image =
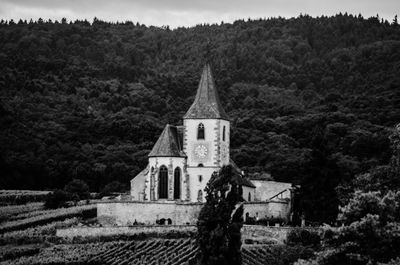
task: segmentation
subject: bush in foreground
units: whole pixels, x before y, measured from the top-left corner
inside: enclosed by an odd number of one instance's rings
[[[67,205],[67,201],[71,198],[70,194],[62,190],[56,190],[56,191],[49,193],[46,197],[45,204],[45,208],[52,209],[61,208],[59,207],[64,207]]]

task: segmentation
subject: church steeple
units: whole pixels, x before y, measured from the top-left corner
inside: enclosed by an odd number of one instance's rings
[[[193,103],[183,118],[186,119],[222,119],[227,120],[229,119],[227,115],[221,105],[212,75],[210,66],[207,62],[203,69],[197,92],[195,99]]]

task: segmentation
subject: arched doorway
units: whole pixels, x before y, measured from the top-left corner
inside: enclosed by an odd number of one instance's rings
[[[181,189],[181,171],[179,167],[177,167],[174,172],[174,199],[180,199]]]
[[[158,194],[159,199],[167,199],[168,197],[168,170],[165,166],[161,166],[159,171],[158,188]]]

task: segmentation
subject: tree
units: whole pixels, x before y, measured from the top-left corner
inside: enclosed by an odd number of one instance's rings
[[[312,142],[313,149],[312,154],[312,159],[307,167],[308,174],[302,179],[299,197],[301,214],[305,214],[306,220],[318,223],[332,223],[337,219],[339,200],[335,189],[341,180],[341,175],[335,160],[332,159],[327,152],[325,140],[323,138],[323,132],[322,128],[318,127],[314,130]]]
[[[70,199],[70,194],[62,190],[56,190],[53,192],[49,193],[46,197],[44,207],[50,209],[54,209],[66,206],[66,202]]]
[[[118,181],[114,181],[110,183],[109,183],[101,190],[100,195],[101,196],[107,196],[112,194],[113,193],[121,192],[125,192],[127,189],[126,185],[125,185]]]
[[[207,265],[218,264],[241,264],[242,262],[240,247],[241,247],[241,236],[240,231],[243,225],[243,205],[237,205],[242,200],[241,187],[239,183],[240,174],[235,171],[231,165],[222,167],[220,171],[213,174],[205,189],[206,193],[206,202],[200,212],[197,225],[198,232],[197,239],[199,245],[200,251],[199,257],[201,264]]]
[[[89,199],[90,196],[89,189],[88,185],[83,181],[79,179],[74,179],[68,183],[64,188],[65,191],[71,194],[72,197],[73,195],[74,201],[81,200]]]
[[[325,233],[324,244],[325,248],[320,252],[316,256],[313,260],[305,261],[299,261],[297,265],[326,264],[324,265],[368,264],[387,263],[394,264],[400,257],[400,195],[399,186],[387,184],[389,183],[399,184],[396,180],[400,178],[400,171],[398,166],[398,162],[400,158],[400,126],[398,125],[390,137],[393,153],[390,164],[385,169],[385,173],[381,174],[379,170],[375,170],[369,174],[365,174],[357,179],[356,188],[349,201],[345,206],[340,208],[339,220],[345,225],[336,230],[327,230]],[[366,182],[369,185],[359,185]],[[393,190],[387,189],[392,186]],[[396,179],[392,183],[391,179]]]

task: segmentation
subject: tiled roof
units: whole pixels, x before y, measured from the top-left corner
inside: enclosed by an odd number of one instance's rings
[[[227,120],[229,119],[227,115],[221,105],[212,75],[210,65],[206,64],[203,69],[203,70],[195,99],[193,103],[183,118],[188,119],[194,118],[195,119],[200,119],[202,118],[207,119],[211,118],[212,119],[219,118]]]
[[[182,132],[181,128],[167,124],[148,156],[151,157],[187,157],[182,150]]]

